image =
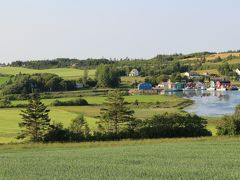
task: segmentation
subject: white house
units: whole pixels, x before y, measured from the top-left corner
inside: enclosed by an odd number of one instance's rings
[[[240,76],[240,70],[238,69],[237,68],[235,72]]]
[[[129,76],[139,76],[139,71],[136,69],[132,69],[130,73],[129,72]]]
[[[185,76],[191,79],[192,78],[198,78],[201,76],[196,72],[187,72],[183,74],[185,75],[183,76]]]

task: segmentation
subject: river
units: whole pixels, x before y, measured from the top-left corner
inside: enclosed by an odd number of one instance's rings
[[[185,91],[183,92],[177,92],[176,95],[190,99],[194,101],[194,104],[184,109],[186,111],[190,113],[194,113],[201,116],[221,116],[231,114],[234,112],[235,107],[239,104],[240,104],[240,91],[227,91],[223,92],[217,91]]]

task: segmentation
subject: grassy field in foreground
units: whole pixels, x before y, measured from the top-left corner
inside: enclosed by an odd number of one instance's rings
[[[61,68],[49,69],[39,70],[26,68],[18,67],[0,67],[0,74],[15,75],[21,72],[22,73],[26,74],[43,73],[52,73],[58,75],[63,78],[66,79],[78,79],[82,76],[84,71],[82,70],[77,69],[73,68]],[[95,70],[89,70],[88,73],[89,77],[94,77],[95,75]]]
[[[0,179],[93,179],[240,179],[240,173],[239,169],[240,159],[240,138],[219,137],[221,138],[212,137],[212,138],[167,139],[132,141],[106,142],[71,144],[44,144],[8,145],[0,146]]]

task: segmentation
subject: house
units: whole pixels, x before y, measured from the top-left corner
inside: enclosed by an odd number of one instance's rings
[[[139,76],[139,71],[136,69],[132,69],[130,73],[129,72],[129,76]]]
[[[237,76],[240,76],[240,70],[238,69],[237,68],[235,72],[239,75]]]
[[[157,87],[166,91],[179,91],[183,90],[184,86],[184,83],[178,82],[174,83],[170,81],[172,80],[168,80],[168,82],[164,82],[164,83],[158,85]]]
[[[144,82],[146,83],[140,83],[138,86],[138,90],[151,90],[152,88],[152,84],[150,83]]]
[[[176,82],[175,85],[176,92],[177,91],[182,91],[184,89],[185,85],[185,84],[180,82]]]
[[[196,72],[191,71],[193,72],[188,72],[184,73],[184,76],[188,77],[189,79],[196,78],[202,77]]]
[[[216,83],[216,87],[219,88],[229,88],[231,86],[231,82],[227,80],[223,80],[221,81],[217,81]]]
[[[197,82],[195,86],[195,89],[200,90],[206,90],[205,84],[201,82]]]

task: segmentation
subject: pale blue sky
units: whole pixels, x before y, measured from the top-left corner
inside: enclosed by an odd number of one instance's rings
[[[0,0],[0,61],[39,59],[50,59],[60,57],[78,58],[82,59],[90,57],[123,58],[127,57],[132,58],[148,58],[163,53],[174,53],[178,52],[186,53],[198,51],[223,51],[231,49],[240,49],[240,0]]]

